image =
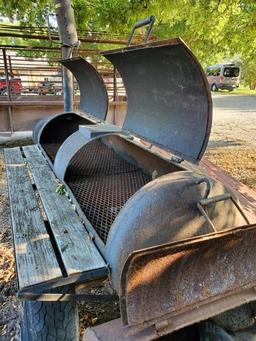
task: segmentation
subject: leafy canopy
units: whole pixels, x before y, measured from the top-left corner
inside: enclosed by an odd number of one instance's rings
[[[245,64],[256,65],[256,0],[251,0],[73,0],[77,27],[81,29],[88,29],[94,31],[105,31],[114,34],[127,34],[137,20],[150,15],[155,15],[156,19],[154,33],[159,39],[180,36],[190,47],[204,66],[226,60],[236,56]],[[45,0],[34,2],[30,0],[0,0],[0,13],[11,19],[27,25],[45,26],[48,11],[54,12],[54,4]]]

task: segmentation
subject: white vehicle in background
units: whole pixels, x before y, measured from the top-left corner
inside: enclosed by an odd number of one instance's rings
[[[235,65],[236,64],[217,64],[219,65],[214,65],[207,67],[206,74],[209,85],[212,91],[218,91],[219,89],[223,90],[225,89],[231,91],[232,91],[236,88],[239,87],[240,79],[240,67]]]

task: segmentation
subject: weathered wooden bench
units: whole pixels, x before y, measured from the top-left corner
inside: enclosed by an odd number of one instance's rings
[[[108,273],[106,264],[85,228],[74,207],[66,195],[61,195],[56,192],[58,181],[38,147],[34,145],[20,148],[5,149],[6,168],[8,181],[13,234],[18,283],[19,297],[30,300],[36,299],[53,301],[69,300],[72,294],[64,295],[66,288],[73,288],[72,285],[93,280],[104,280]],[[67,302],[44,305],[42,302],[35,302],[26,308],[26,314],[31,314],[26,319],[27,328],[42,328],[42,333],[54,336],[54,328],[50,331],[32,321],[28,324],[28,319],[37,319],[37,313],[46,314],[45,309],[63,309],[63,322],[67,311],[66,321],[72,320],[71,307],[76,315],[75,303]],[[63,340],[75,340],[75,333],[79,333],[77,319],[73,318],[74,324],[72,328],[68,326],[69,330],[65,329],[64,322],[59,324],[59,332],[64,329]],[[52,288],[63,288],[57,292]],[[28,341],[28,336],[24,335],[23,339]]]

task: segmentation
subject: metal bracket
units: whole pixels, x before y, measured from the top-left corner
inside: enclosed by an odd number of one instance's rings
[[[177,155],[172,155],[170,160],[173,162],[178,163],[180,163],[184,161],[184,159]]]

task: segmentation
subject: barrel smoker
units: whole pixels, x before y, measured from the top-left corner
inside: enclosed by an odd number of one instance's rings
[[[77,79],[81,93],[81,113],[65,113],[51,118],[36,128],[35,135],[40,147],[46,155],[56,174],[64,183],[70,196],[93,239],[109,266],[110,280],[120,299],[120,308],[123,325],[122,329],[127,338],[150,340],[255,299],[255,274],[256,266],[255,231],[244,214],[234,194],[222,183],[208,176],[198,165],[208,144],[212,120],[212,102],[204,72],[192,52],[180,38],[154,42],[104,52],[103,54],[120,73],[125,86],[128,102],[127,114],[122,129],[104,122],[107,109],[107,96],[103,81],[94,69],[81,59],[68,60],[61,62],[72,71]]]

